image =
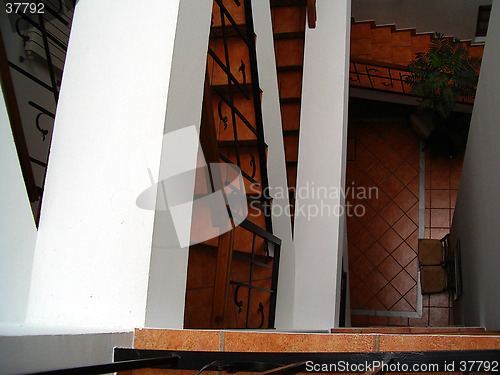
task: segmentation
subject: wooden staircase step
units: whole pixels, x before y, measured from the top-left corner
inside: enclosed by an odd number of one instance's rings
[[[305,31],[296,31],[294,32],[274,32],[273,36],[275,40],[297,39],[305,39]]]
[[[302,70],[298,71],[285,71],[278,74],[280,98],[300,98],[302,90]]]
[[[250,148],[253,152],[258,153],[257,148],[258,143],[257,139],[238,139],[238,145],[240,148],[244,148],[243,151],[247,152]],[[230,139],[232,140],[218,140],[218,144],[220,149],[227,148],[233,148],[235,147],[235,143],[234,139]],[[256,147],[253,150],[252,147]]]
[[[300,102],[298,103],[282,103],[281,108],[282,119],[283,131],[294,130],[299,130],[300,122]]]
[[[240,24],[235,27],[226,20],[225,28],[223,31],[222,26],[212,26],[210,33],[210,39],[219,39],[223,38],[224,32],[227,38],[238,37],[248,39],[246,25],[244,24]]]
[[[271,0],[270,3],[270,7],[272,8],[279,7],[302,6],[306,6],[307,4],[307,0]]]
[[[283,66],[277,66],[277,70],[279,73],[286,72],[302,72],[303,70],[303,66],[301,65],[285,65]]]
[[[276,62],[277,66],[302,66],[303,62],[304,42],[304,38],[297,38],[293,39],[289,39],[275,40],[275,46]]]
[[[228,84],[213,84],[215,85],[211,85],[212,91],[212,96],[218,98],[217,91],[229,96],[230,88]],[[251,82],[247,82],[244,84],[240,81],[240,85],[246,93],[250,96],[252,95],[252,86]],[[244,95],[241,91],[239,87],[237,87],[232,81],[231,88],[233,95]],[[262,93],[262,90],[259,91]],[[235,78],[239,78],[241,77],[237,77]]]
[[[284,6],[282,7],[276,7],[271,9],[272,15],[273,29],[275,33],[304,32],[305,28],[306,13],[307,13],[305,6]]]

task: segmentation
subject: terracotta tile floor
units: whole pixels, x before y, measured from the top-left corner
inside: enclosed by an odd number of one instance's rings
[[[367,208],[363,217],[347,217],[349,249],[351,309],[415,311],[417,296],[416,284],[418,267],[417,261],[419,184],[418,173],[418,141],[411,131],[401,123],[371,124],[356,123],[349,125],[349,137],[355,137],[356,141],[349,142],[349,155],[355,155],[355,160],[347,163],[347,186],[358,187],[378,187],[379,197],[364,199],[348,195],[347,199],[352,205],[361,204]],[[463,155],[451,159],[426,152],[425,205],[425,238],[441,238],[449,232],[459,187]],[[453,324],[453,300],[449,293],[422,296],[422,318],[355,315],[351,317],[353,326],[445,326]]]
[[[348,144],[356,150],[349,150],[349,155],[355,155],[355,159],[347,164],[347,184],[357,194],[348,194],[347,200],[352,206],[360,205],[364,207],[366,212],[363,216],[349,215],[347,221],[349,248],[351,303],[351,309],[407,311],[415,311],[416,305],[418,224],[419,150],[419,142],[410,129],[399,123],[355,123],[349,125],[349,137],[353,137],[357,140]],[[363,191],[372,192],[362,196]]]

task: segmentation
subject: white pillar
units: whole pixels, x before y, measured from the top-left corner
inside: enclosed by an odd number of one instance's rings
[[[0,168],[2,175],[2,180],[0,187],[0,323],[24,323],[28,301],[32,262],[37,232],[22,174],[3,96],[0,91]]]
[[[294,316],[294,329],[329,329],[338,324],[340,294],[341,264],[344,230],[344,218],[337,214],[345,205],[341,195],[344,187],[345,176],[347,125],[349,42],[350,32],[350,0],[317,0],[317,25],[315,29],[307,29],[305,39],[304,65],[299,146],[295,218],[296,290]],[[323,192],[326,187],[327,195]]]
[[[472,326],[484,327],[488,330],[500,330],[500,306],[498,302],[500,278],[500,244],[498,240],[498,230],[500,223],[500,201],[497,196],[500,189],[500,154],[497,149],[500,142],[500,129],[499,125],[500,111],[498,100],[500,93],[500,67],[498,63],[500,56],[500,0],[494,0],[490,19],[467,143],[456,206],[451,231],[451,245],[454,249],[460,240],[463,295],[456,303],[455,316],[456,323]]]
[[[274,49],[274,42],[269,1],[253,1],[252,6],[255,32],[257,36],[256,46],[260,88],[262,89],[262,109],[265,139],[269,147],[267,157],[270,192],[273,197],[273,215],[272,220],[274,234],[282,240],[278,286],[276,318],[276,328],[285,330],[293,327],[293,304],[295,289],[295,257],[291,231],[291,218],[286,214],[289,210],[289,203],[283,138]]]
[[[165,122],[165,133],[192,126],[199,132],[200,128],[209,35],[211,19],[212,1],[181,0],[180,4],[169,86]],[[154,224],[147,303],[146,326],[160,328],[183,328],[189,247],[183,247],[171,244],[178,242],[177,237],[182,235],[169,219],[171,215],[159,207],[164,200],[159,196]],[[184,145],[180,142],[173,145],[163,144],[160,160],[160,177],[171,168],[179,170],[182,163],[184,170],[190,170],[184,185],[188,198],[192,198],[194,190],[197,153],[197,144]],[[191,214],[185,222],[185,237],[190,238]],[[157,192],[162,196],[162,191]]]
[[[140,209],[136,203],[138,191],[133,189],[146,181],[150,186],[159,177],[163,133],[178,127],[199,124],[210,15],[205,4],[194,11],[196,0],[148,0],[140,3],[130,0],[86,0],[77,3],[72,28],[54,131],[35,255],[28,317],[31,323],[80,327],[132,328],[145,326],[148,299],[156,297],[166,299],[163,305],[166,318],[161,323],[175,328],[182,325],[185,282],[185,258],[152,260],[150,265],[156,215],[154,210]],[[193,53],[185,64],[184,78],[190,74],[202,80],[183,82],[191,86],[189,92],[179,90],[178,68],[180,61],[202,42],[192,45],[180,39],[188,34],[187,30],[193,33],[195,38],[204,39],[204,56],[200,66],[196,65],[199,54]],[[148,143],[148,164],[133,163],[131,158],[139,147]],[[159,270],[165,273],[169,285],[166,290],[156,291],[154,277]],[[186,120],[196,122],[182,125],[169,123],[181,112],[194,114]],[[186,103],[178,108],[172,103],[176,95]],[[193,12],[187,16],[183,7],[189,7]],[[189,70],[193,66],[199,67],[194,72]],[[185,49],[179,53],[181,44]]]

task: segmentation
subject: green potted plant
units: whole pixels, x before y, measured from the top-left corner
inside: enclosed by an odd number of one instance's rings
[[[428,51],[417,53],[415,60],[411,61],[408,67],[410,73],[405,79],[405,83],[412,88],[412,93],[420,98],[418,112],[411,116],[411,122],[418,135],[429,142],[432,148],[438,148],[449,156],[453,155],[461,145],[460,125],[457,121],[462,123],[462,129],[464,120],[452,115],[458,100],[465,100],[474,98],[481,62],[480,58],[470,56],[470,51],[460,40],[445,37],[437,32]]]

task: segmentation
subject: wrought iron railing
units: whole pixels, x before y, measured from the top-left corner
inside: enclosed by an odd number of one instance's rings
[[[266,151],[261,104],[261,91],[259,84],[254,28],[251,1],[225,0],[214,0],[210,38],[208,50],[209,76],[213,98],[213,107],[217,122],[216,128],[219,157],[221,161],[239,166],[242,174],[249,205],[258,210],[261,217],[252,221],[247,219],[235,229],[236,242],[245,244],[245,249],[233,247],[232,262],[229,266],[230,283],[236,314],[235,321],[238,328],[273,328],[276,300],[279,259],[281,240],[272,234],[271,207],[267,169]],[[249,263],[249,274],[236,276],[233,264],[237,262]],[[263,272],[270,276],[265,280],[256,280],[254,276],[256,271]]]
[[[379,61],[356,58],[351,58],[350,62],[349,77],[349,81],[351,86],[366,88],[377,91],[390,92],[404,95],[413,96],[411,87],[404,81],[410,74],[408,67],[401,65]],[[469,99],[459,98],[458,102],[462,104],[472,104],[474,99]]]
[[[25,83],[19,78],[11,78],[13,85],[13,92],[7,94],[21,98],[29,98],[25,101],[17,101],[20,122],[11,122],[12,126],[22,127],[22,131],[17,130],[18,138],[22,137],[26,139],[15,139],[20,160],[26,159],[31,163],[24,167],[31,170],[26,173],[34,175],[36,196],[29,196],[32,202],[42,198],[54,119],[59,95],[59,89],[75,4],[75,0],[42,0],[36,2],[36,9],[30,6],[23,7],[26,3],[21,3],[20,7],[11,9],[8,15],[12,30],[12,34],[6,33],[4,28],[3,38],[10,38],[10,44],[15,43],[13,37],[18,36],[18,44],[24,46],[14,53],[12,47],[7,53],[8,66],[12,72],[10,76],[22,77],[26,79]],[[33,189],[31,181],[25,177],[25,181],[29,193]],[[40,202],[39,203],[34,216],[38,223]],[[22,143],[26,144],[27,151],[18,146]]]
[[[398,93],[411,95],[411,88],[405,84],[405,77],[410,76],[407,67],[400,65],[371,60],[355,59],[350,60],[349,80],[351,85],[356,86],[365,87],[376,90],[389,91]]]
[[[246,220],[240,224],[240,227],[251,234],[252,238],[251,242],[252,246],[250,254],[235,252],[232,256],[250,264],[249,271],[245,282],[232,280],[234,303],[238,308],[238,314],[242,312],[245,306],[240,298],[242,289],[246,290],[246,302],[244,325],[242,328],[274,328],[278,279],[279,264],[281,244],[281,240],[250,221]],[[270,285],[266,288],[261,285],[255,285],[254,272],[256,268],[266,269],[270,271],[272,279],[264,281]],[[265,253],[265,258],[263,261],[256,259],[258,239],[262,242],[262,249]],[[252,324],[256,319],[256,315],[258,324]],[[265,309],[264,303],[270,307]]]

